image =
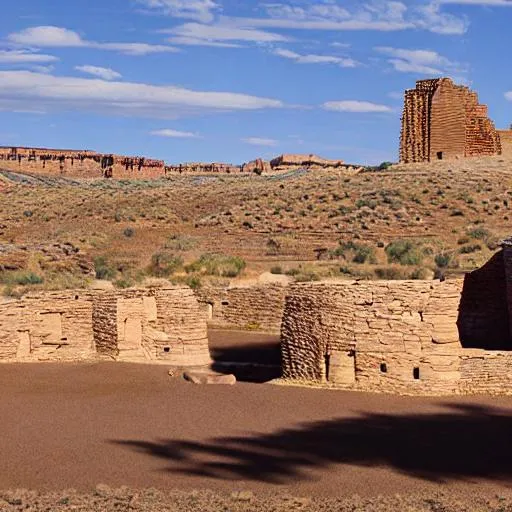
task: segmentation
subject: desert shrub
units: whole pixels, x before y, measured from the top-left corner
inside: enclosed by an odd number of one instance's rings
[[[284,274],[281,266],[274,266],[270,269],[270,273],[276,275]]]
[[[371,209],[375,209],[377,207],[377,203],[375,200],[369,199],[358,199],[355,204],[355,206],[359,209],[365,207],[367,207]]]
[[[20,285],[22,286],[43,284],[44,278],[33,272],[19,271],[14,272],[4,272],[0,273],[0,282],[4,284],[11,285]]]
[[[274,256],[279,254],[281,249],[281,245],[280,242],[274,239],[269,239],[266,244],[267,250],[267,255],[272,255]]]
[[[122,278],[115,281],[114,280],[114,285],[116,288],[125,289],[132,287],[134,283],[131,279],[127,278]]]
[[[460,248],[459,251],[460,254],[469,254],[478,251],[480,251],[482,248],[480,244],[476,244],[472,245],[467,245]]]
[[[134,236],[135,234],[135,229],[131,227],[127,227],[123,232],[123,235],[128,238],[130,238]]]
[[[33,216],[33,212],[30,210],[25,210],[23,213],[24,216],[28,218],[32,217]]]
[[[467,237],[461,237],[457,242],[458,245],[463,245],[469,243],[470,239]]]
[[[423,267],[416,268],[418,269],[413,270],[411,274],[410,275],[410,279],[415,280],[424,280],[428,279],[429,275],[429,271],[427,268]]]
[[[491,234],[490,231],[485,228],[481,227],[477,227],[467,232],[467,235],[471,238],[480,240],[484,240],[488,238]]]
[[[297,282],[307,282],[318,281],[320,280],[320,276],[315,272],[311,270],[307,271],[305,271],[301,272],[295,276],[296,283]]]
[[[197,241],[194,237],[187,235],[181,234],[177,235],[176,234],[169,237],[164,246],[165,249],[177,251],[187,251],[192,249],[197,245]]]
[[[285,274],[292,277],[298,275],[300,273],[300,269],[295,268],[291,268],[286,271]]]
[[[448,267],[452,259],[451,255],[445,252],[436,255],[434,259],[436,265],[440,268],[444,268]]]
[[[156,277],[167,277],[175,273],[179,269],[183,266],[183,259],[179,256],[177,256],[171,253],[163,252],[158,252],[152,255],[151,262],[148,271],[149,274]]]
[[[421,265],[423,257],[421,251],[417,245],[408,240],[404,240],[397,240],[389,244],[385,249],[389,263],[398,263],[402,265]]]
[[[200,256],[200,258],[186,267],[186,271],[189,273],[199,272],[207,275],[227,277],[237,277],[246,268],[246,263],[244,259],[236,256],[231,256],[207,253]]]
[[[199,276],[191,275],[185,279],[185,284],[189,286],[191,288],[195,290],[201,288],[202,284],[201,280]]]
[[[393,164],[393,163],[388,161],[384,161],[378,166],[378,170],[385,170],[392,166]]]
[[[101,256],[94,258],[94,267],[95,271],[96,279],[103,280],[110,280],[114,278],[116,274],[116,270],[109,264],[105,257]]]
[[[376,263],[375,252],[372,247],[364,246],[358,246],[356,250],[352,262],[361,264],[365,263]]]
[[[406,271],[407,270],[397,267],[380,267],[376,268],[374,272],[378,279],[387,280],[403,280],[408,278],[409,276]]]

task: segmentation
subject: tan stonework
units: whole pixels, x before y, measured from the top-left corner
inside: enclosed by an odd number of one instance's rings
[[[485,267],[463,279],[444,281],[395,281],[298,284],[291,287],[287,296],[282,328],[282,346],[283,376],[288,379],[329,384],[348,389],[407,394],[425,394],[512,393],[512,332],[509,328],[512,309],[512,249],[505,247]]]
[[[17,171],[51,176],[59,176],[81,178],[96,178],[107,177],[127,179],[135,179],[158,178],[165,175],[165,165],[163,161],[150,159],[142,157],[131,157],[99,153],[92,151],[81,151],[38,148],[0,147],[0,169],[17,172]]]
[[[100,358],[109,358],[122,361],[155,362],[164,362],[172,366],[205,366],[211,363],[208,347],[206,319],[191,289],[184,287],[174,287],[169,289],[147,290],[130,290],[119,292],[53,292],[29,295],[19,300],[7,300],[0,303],[0,361],[26,361],[81,360]]]
[[[487,106],[479,104],[477,94],[466,87],[456,85],[448,78],[418,80],[415,89],[407,90],[405,95],[400,143],[400,163],[428,162],[434,160],[476,156],[499,155],[503,152],[499,134],[508,141],[507,131],[497,132],[493,123],[488,117]]]

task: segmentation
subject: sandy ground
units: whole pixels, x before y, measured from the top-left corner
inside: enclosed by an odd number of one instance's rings
[[[125,485],[135,489],[208,489],[223,493],[249,489],[259,496],[285,492],[297,496],[347,497],[357,494],[365,498],[438,492],[440,488],[455,495],[509,496],[512,480],[512,398],[494,397],[427,399],[241,383],[233,387],[198,387],[167,375],[167,367],[112,363],[70,364],[0,365],[0,489],[28,488],[48,491],[72,488],[89,492],[99,483],[117,487]]]

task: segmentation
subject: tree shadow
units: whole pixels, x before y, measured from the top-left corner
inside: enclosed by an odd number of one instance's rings
[[[169,472],[221,479],[241,479],[279,484],[312,478],[310,469],[325,469],[335,465],[345,464],[363,467],[390,467],[398,472],[439,483],[449,480],[468,480],[472,479],[509,480],[512,476],[512,444],[510,440],[512,429],[512,417],[501,410],[479,406],[451,405],[452,410],[445,413],[414,415],[365,414],[355,417],[310,423],[266,434],[253,434],[246,437],[226,437],[214,438],[206,442],[162,440],[156,442],[140,441],[113,441],[119,444],[170,462]]]

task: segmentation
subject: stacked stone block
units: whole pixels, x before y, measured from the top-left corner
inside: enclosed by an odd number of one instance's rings
[[[417,81],[415,89],[406,91],[405,95],[400,142],[400,161],[404,163],[427,162],[438,159],[446,159],[462,157],[499,155],[502,151],[499,135],[493,123],[488,117],[487,106],[479,104],[477,94],[464,86],[457,86],[448,78]]]

